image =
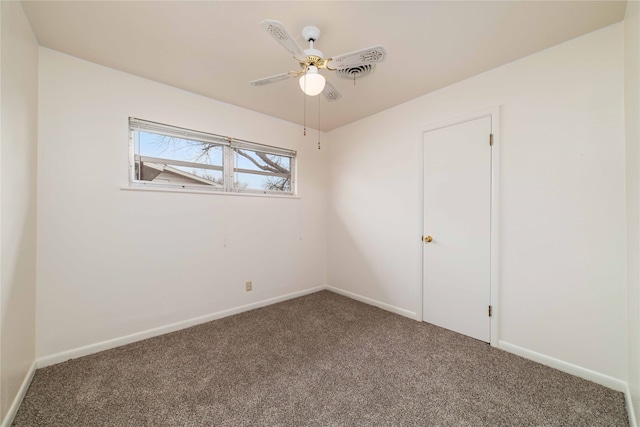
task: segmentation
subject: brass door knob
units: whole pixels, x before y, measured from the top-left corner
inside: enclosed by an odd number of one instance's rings
[[[432,236],[425,236],[424,238],[424,242],[427,243],[432,242],[433,239]]]

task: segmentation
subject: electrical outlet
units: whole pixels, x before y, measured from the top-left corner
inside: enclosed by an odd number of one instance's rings
[[[252,291],[252,283],[253,282],[249,281],[247,282],[246,283],[246,290],[247,292]]]

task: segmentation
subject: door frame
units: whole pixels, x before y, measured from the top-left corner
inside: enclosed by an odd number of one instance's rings
[[[500,313],[499,282],[499,211],[499,165],[500,131],[500,106],[494,107],[446,119],[425,124],[419,127],[420,154],[420,198],[421,202],[419,223],[421,227],[418,241],[421,246],[420,255],[420,276],[419,293],[421,302],[420,306],[419,321],[423,322],[424,312],[424,255],[425,245],[421,239],[424,231],[424,133],[485,117],[491,117],[491,133],[493,137],[493,143],[491,153],[490,228],[490,303],[492,307],[492,315],[490,319],[490,345],[498,348],[499,336]]]

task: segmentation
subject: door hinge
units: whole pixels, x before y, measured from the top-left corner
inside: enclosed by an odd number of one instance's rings
[[[490,134],[489,137],[489,143],[491,147],[493,144],[493,134]]]
[[[492,317],[492,307],[490,304],[488,307],[488,316],[491,317]]]

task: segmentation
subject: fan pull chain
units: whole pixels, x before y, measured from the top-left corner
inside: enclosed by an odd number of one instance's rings
[[[303,136],[305,136],[307,135],[306,124],[306,97],[305,93],[307,93],[303,91]],[[306,92],[306,78],[304,81],[305,90]]]
[[[318,96],[318,119],[317,123],[318,141],[318,150],[322,149],[321,148],[320,141],[320,131],[321,133],[320,126],[320,96]]]

